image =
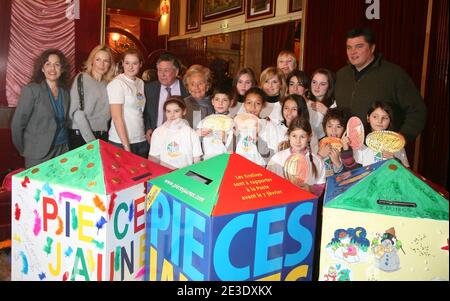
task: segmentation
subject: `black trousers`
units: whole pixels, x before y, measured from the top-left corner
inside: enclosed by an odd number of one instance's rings
[[[69,149],[72,150],[86,144],[86,142],[83,138],[79,130],[75,130],[69,129]],[[106,142],[108,142],[108,131],[93,131],[93,133],[96,139],[100,139]]]

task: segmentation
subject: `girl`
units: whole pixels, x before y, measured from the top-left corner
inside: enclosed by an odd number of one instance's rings
[[[261,118],[269,117],[270,120],[276,123],[282,122],[281,107],[281,103],[286,94],[287,88],[285,77],[282,71],[274,67],[269,67],[264,70],[261,74],[260,79],[260,86],[268,96],[267,99],[267,103],[265,107],[261,113]]]
[[[310,120],[313,131],[314,131],[319,139],[325,136],[322,124],[323,118],[329,108],[336,107],[336,104],[334,100],[334,77],[331,71],[327,69],[318,69],[313,73],[312,78],[311,85],[309,93],[307,93],[309,113],[310,113]]]
[[[268,122],[265,128],[264,132],[261,133],[261,137],[267,142],[268,146],[274,153],[278,151],[280,143],[286,140],[287,138],[286,134],[289,126],[294,118],[300,117],[309,120],[309,114],[306,102],[302,96],[293,94],[295,95],[290,95],[285,98],[282,103],[282,113],[283,119],[281,123],[276,124],[272,122]],[[318,142],[317,138],[313,132],[311,140],[311,145],[313,153],[317,153],[318,149]]]
[[[233,117],[238,113],[243,113],[244,111],[242,107],[242,103],[244,102],[244,96],[247,91],[252,87],[257,86],[257,83],[254,71],[248,67],[244,67],[238,71],[237,75],[234,77],[232,86],[234,90],[234,103],[230,107],[230,116]]]
[[[367,116],[367,125],[365,131],[368,134],[373,131],[392,130],[393,118],[393,112],[390,106],[386,103],[379,101],[373,103],[368,111]],[[355,162],[362,164],[364,166],[372,164],[376,162],[393,158],[400,160],[402,164],[406,167],[410,167],[404,148],[396,153],[384,153],[376,152],[367,147],[368,146],[363,145],[361,149],[354,151]]]
[[[298,70],[294,70],[287,76],[288,92],[289,95],[295,94],[303,96],[305,95],[305,92],[307,92],[310,85],[310,80],[306,73],[302,71]]]
[[[327,137],[339,138],[342,145],[342,149],[333,148],[331,144],[328,143],[319,148],[318,156],[322,158],[324,162],[326,171],[326,177],[343,171],[352,169],[358,167],[353,156],[353,152],[349,145],[350,142],[348,137],[343,135],[347,123],[344,116],[344,111],[336,108],[330,108],[327,112],[323,120],[323,129]]]
[[[234,100],[232,97],[232,90],[228,87],[219,87],[214,90],[212,98],[212,103],[216,115],[224,115],[222,121],[217,121],[217,123],[225,123],[231,125],[226,131],[217,129],[218,130],[213,130],[210,128],[203,128],[206,123],[214,122],[207,117],[200,122],[197,130],[197,134],[202,137],[201,141],[204,155],[203,159],[205,160],[220,154],[232,151],[233,133],[232,125],[233,121],[231,117],[229,117],[229,108]],[[220,127],[220,124],[215,125]]]
[[[143,113],[145,105],[144,88],[144,84],[143,80],[137,77],[143,61],[142,56],[136,49],[130,49],[123,53],[122,66],[123,64],[123,72],[113,79],[107,86],[108,97],[111,111],[112,123],[109,132],[109,139],[110,143],[140,156],[146,158],[149,150],[149,146],[144,133],[144,124]]]
[[[304,184],[298,185],[300,188],[313,193],[318,196],[322,195],[325,185],[325,169],[323,161],[316,155],[312,153],[310,143],[312,134],[312,130],[308,120],[300,117],[293,120],[290,125],[287,132],[288,138],[280,147],[280,151],[273,156],[268,165],[267,169],[283,177],[284,177],[284,166],[288,158],[293,154],[303,154],[309,161],[309,175]]]
[[[202,154],[200,140],[197,134],[189,125],[187,121],[183,118],[186,114],[186,106],[183,100],[180,96],[171,96],[166,101],[163,107],[166,117],[166,121],[153,132],[151,139],[151,146],[148,155],[148,159],[154,162],[172,169],[182,168],[195,163],[199,162]]]
[[[246,117],[245,114],[238,114],[235,118],[236,137],[237,142],[236,149],[236,153],[259,165],[264,166],[267,164],[263,156],[267,158],[270,152],[265,142],[259,138],[259,133],[264,127],[267,121],[263,119],[258,119],[266,101],[266,95],[263,90],[257,87],[252,87],[245,94],[243,106],[245,113],[255,115],[257,120],[242,120],[243,125],[236,121],[242,119],[242,117]],[[244,125],[250,125],[254,121],[254,127]]]

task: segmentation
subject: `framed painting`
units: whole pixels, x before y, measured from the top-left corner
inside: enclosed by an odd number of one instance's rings
[[[300,11],[302,10],[303,0],[289,0],[289,9],[288,13],[290,13]]]
[[[246,17],[246,22],[251,21],[267,18],[273,17],[275,14],[275,1],[273,0],[249,0],[248,2],[247,0]]]
[[[186,27],[185,31],[186,33],[190,33],[200,31],[200,0],[187,0],[186,22]]]
[[[216,0],[203,0],[202,11],[202,23],[206,23],[216,21],[222,19],[227,18],[238,15],[243,14],[244,10],[244,1],[240,0],[230,0],[226,1]]]

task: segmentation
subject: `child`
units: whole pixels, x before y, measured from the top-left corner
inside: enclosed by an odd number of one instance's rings
[[[202,154],[200,139],[194,130],[190,128],[188,122],[183,118],[186,114],[186,106],[180,96],[171,96],[165,101],[163,108],[167,120],[152,133],[151,144],[148,159],[167,167],[174,169],[181,168],[199,162]]]
[[[281,123],[268,122],[263,133],[261,133],[261,137],[267,142],[268,146],[274,153],[278,152],[280,143],[287,139],[286,133],[290,124],[295,118],[300,117],[305,119],[309,121],[309,114],[306,102],[302,96],[293,94],[295,95],[290,95],[285,98],[282,103],[281,114],[282,112],[283,119]],[[313,153],[317,153],[318,149],[318,142],[317,138],[313,132],[311,140],[311,145]]]
[[[213,130],[210,128],[204,128],[205,124],[211,122],[210,117],[216,118],[212,115],[211,115],[202,120],[198,125],[197,133],[201,138],[204,156],[203,157],[204,160],[208,159],[217,155],[232,151],[233,133],[232,125],[233,121],[231,117],[228,116],[230,107],[233,102],[233,94],[231,88],[224,86],[215,89],[212,96],[212,104],[214,108],[215,114],[225,115],[223,117],[230,120],[217,121],[217,122],[231,124],[230,128],[226,131],[217,129],[218,130]],[[216,125],[220,128],[220,123]]]
[[[237,144],[236,145],[236,153],[246,158],[251,161],[264,167],[267,163],[264,158],[268,158],[270,152],[265,142],[259,138],[258,133],[264,128],[267,121],[263,119],[259,119],[259,116],[264,106],[265,106],[266,96],[265,92],[261,89],[257,87],[252,87],[245,93],[243,106],[245,113],[239,114],[235,117],[235,121],[238,120],[247,113],[256,116],[256,121],[253,128],[249,127],[241,127],[239,123],[235,122]],[[245,120],[244,123],[251,124],[252,120]]]
[[[343,135],[345,130],[346,122],[343,110],[336,108],[331,108],[326,113],[323,120],[323,129],[327,137],[339,138],[341,143],[339,148],[332,147],[332,145],[328,143],[319,148],[318,156],[322,158],[324,162],[326,171],[326,177],[330,176],[337,173],[357,167],[357,165],[353,157],[353,152],[349,144],[350,142],[348,137]]]
[[[336,107],[336,103],[334,99],[334,75],[330,70],[321,68],[315,71],[312,76],[311,85],[310,89],[307,94],[308,102],[308,107],[310,115],[310,122],[313,130],[319,139],[325,136],[322,124],[323,118],[329,108]]]
[[[287,160],[294,153],[303,154],[309,162],[309,175],[304,184],[298,185],[301,188],[311,192],[318,196],[321,195],[325,187],[325,169],[323,161],[316,155],[311,152],[310,142],[312,134],[311,126],[308,120],[300,117],[293,120],[290,125],[287,132],[288,136],[288,140],[281,144],[280,151],[273,156],[268,165],[267,169],[283,177],[284,177],[284,166]]]
[[[372,104],[367,114],[367,120],[366,133],[368,134],[373,131],[392,130],[393,118],[393,112],[390,106],[386,103],[379,101]],[[364,145],[360,149],[354,151],[354,157],[356,161],[364,166],[372,164],[376,162],[393,158],[400,160],[402,164],[406,167],[410,167],[404,148],[396,153],[384,153],[376,152]]]
[[[229,111],[231,117],[235,117],[239,113],[243,113],[244,111],[242,107],[242,104],[244,100],[244,96],[247,91],[252,87],[257,86],[257,83],[254,71],[248,67],[244,67],[239,70],[233,80],[232,86],[234,91],[234,103],[230,107]]]

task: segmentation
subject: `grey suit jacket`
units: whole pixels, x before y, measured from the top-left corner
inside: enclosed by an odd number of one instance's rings
[[[22,88],[20,99],[12,120],[11,129],[13,142],[20,154],[24,157],[35,159],[39,159],[45,157],[49,152],[56,134],[57,126],[54,109],[49,98],[46,82],[39,83],[30,83]],[[65,117],[68,121],[69,105],[69,94],[67,90],[61,89],[63,96],[63,102]]]
[[[161,85],[159,81],[154,81],[149,83],[145,83],[144,89],[146,100],[144,112],[145,133],[149,129],[155,129],[157,126],[158,111],[160,99],[159,100],[160,94]],[[186,88],[184,86],[181,80],[179,80],[180,91],[183,99],[190,95]]]

